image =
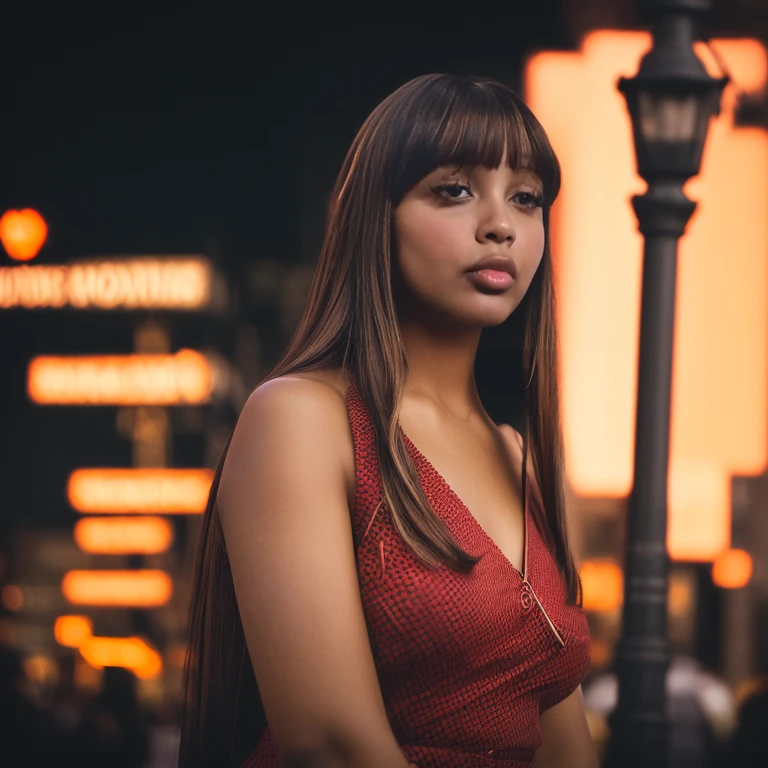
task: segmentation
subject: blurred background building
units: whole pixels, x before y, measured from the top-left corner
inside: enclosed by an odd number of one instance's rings
[[[298,19],[271,7],[269,18],[212,7],[177,11],[135,7],[121,19],[94,9],[12,3],[4,14],[0,197],[0,399],[4,405],[0,433],[0,686],[15,715],[0,723],[0,763],[35,765],[66,754],[93,765],[174,766],[188,602],[201,512],[213,468],[248,394],[276,360],[299,318],[321,241],[328,194],[346,150],[366,115],[386,95],[415,75],[440,71],[494,76],[521,92],[548,130],[564,167],[564,190],[553,214],[554,254],[561,289],[562,375],[569,513],[593,636],[592,669],[584,687],[593,735],[602,749],[614,700],[613,657],[621,616],[623,523],[631,479],[641,243],[628,197],[643,187],[635,172],[629,119],[615,80],[634,73],[649,41],[632,0],[542,0],[536,4],[459,12],[434,6],[331,11],[310,8]],[[768,672],[768,217],[767,0],[721,0],[704,25],[713,45],[700,53],[714,75],[725,67],[732,77],[698,177],[688,188],[700,209],[681,243],[670,465],[670,632],[676,659],[669,681],[679,741],[691,765],[750,764],[749,724],[765,715]],[[520,401],[496,402],[518,422]]]

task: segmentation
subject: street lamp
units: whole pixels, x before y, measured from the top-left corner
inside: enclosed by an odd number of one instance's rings
[[[728,78],[711,78],[694,52],[695,16],[709,9],[711,0],[646,0],[644,4],[652,23],[653,47],[644,57],[634,78],[621,78],[617,87],[625,96],[632,121],[638,172],[649,184],[646,192],[631,199],[645,242],[644,251],[634,478],[628,509],[622,630],[616,656],[619,690],[617,707],[611,718],[611,737],[607,758],[609,768],[667,768],[669,759],[665,685],[669,659],[667,626],[668,556],[666,546],[668,454],[677,250],[677,244],[696,206],[683,192],[684,181],[698,174],[710,117],[719,113],[720,96]]]

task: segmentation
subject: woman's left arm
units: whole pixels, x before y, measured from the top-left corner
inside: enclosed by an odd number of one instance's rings
[[[533,762],[534,768],[599,768],[599,759],[588,726],[585,714],[581,686],[579,686],[572,694],[556,705],[544,711],[539,718],[542,736],[542,744],[536,752]]]

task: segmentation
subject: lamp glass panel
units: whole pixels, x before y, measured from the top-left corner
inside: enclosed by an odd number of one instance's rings
[[[640,132],[644,140],[648,142],[691,142],[696,138],[700,122],[701,106],[695,95],[679,96],[668,94],[654,94],[641,91],[638,95],[638,113]]]

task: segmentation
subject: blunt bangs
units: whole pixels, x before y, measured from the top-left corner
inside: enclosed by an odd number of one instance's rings
[[[415,88],[404,109],[399,112],[398,131],[391,147],[390,186],[392,205],[396,206],[409,189],[437,167],[454,165],[498,169],[507,146],[509,166],[515,170],[530,170],[542,180],[545,205],[550,206],[557,196],[560,186],[560,169],[558,161],[542,126],[521,99],[510,89],[496,82],[452,75],[428,75],[421,79],[420,87]]]

